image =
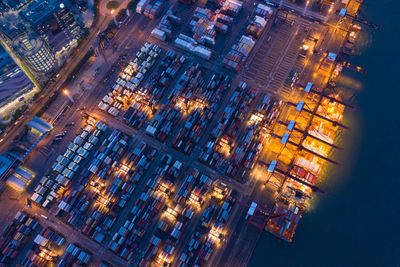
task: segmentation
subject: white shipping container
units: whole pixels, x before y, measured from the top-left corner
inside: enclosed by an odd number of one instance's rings
[[[34,193],[31,197],[30,199],[35,202],[38,203],[40,203],[42,201],[43,197],[37,193]]]
[[[195,41],[196,40],[188,36],[183,34],[179,34],[178,38],[190,43],[193,45],[195,45],[198,43]]]
[[[193,48],[192,44],[182,39],[178,38],[174,41],[175,45],[183,49],[191,52],[193,49]]]
[[[156,128],[151,126],[152,125],[148,125],[146,129],[146,133],[152,136],[154,136],[156,131]]]
[[[199,56],[205,59],[209,60],[211,58],[212,52],[211,50],[206,48],[202,46],[198,46],[194,48],[194,53]]]
[[[165,32],[157,28],[156,28],[151,32],[151,36],[155,37],[155,38],[165,41],[166,37],[166,36]]]
[[[260,25],[264,28],[267,23],[267,22],[268,21],[263,18],[259,16],[255,16],[255,20],[254,18],[255,23],[259,24]]]

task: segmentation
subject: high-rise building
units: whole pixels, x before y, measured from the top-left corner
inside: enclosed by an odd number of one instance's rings
[[[32,70],[39,73],[47,73],[51,71],[55,68],[56,64],[55,57],[51,50],[43,38],[39,36],[32,33],[32,34],[23,33],[15,38],[12,45],[14,50],[23,61],[27,63]]]
[[[40,84],[47,80],[51,71],[55,69],[56,65],[55,57],[53,51],[45,40],[32,29],[31,25],[17,14],[9,12],[0,16],[0,40],[6,49],[16,62],[28,75],[36,85]]]
[[[3,0],[1,4],[5,6],[6,8],[14,10],[17,10],[23,7],[31,2],[31,0]]]
[[[65,4],[59,0],[46,1],[36,0],[18,0],[18,1],[7,1],[8,12],[0,12],[0,41],[15,61],[28,75],[37,86],[45,83],[50,78],[50,74],[65,62],[70,56],[79,43],[84,33],[84,29],[78,17],[74,12],[71,4]],[[16,5],[10,6],[11,2]]]
[[[59,65],[61,65],[69,56],[78,45],[80,40],[84,33],[83,27],[81,26],[80,22],[71,10],[69,4],[64,4],[59,1],[33,1],[23,9],[20,13],[31,25],[47,42],[53,51]]]

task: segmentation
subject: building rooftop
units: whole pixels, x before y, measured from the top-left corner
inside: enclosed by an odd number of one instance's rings
[[[7,12],[9,13],[5,13],[0,16],[0,31],[4,33],[11,40],[15,38],[19,35],[29,30],[26,25],[24,21],[16,14],[11,12]]]
[[[48,18],[48,17],[59,9],[60,9],[60,5],[63,1],[56,0],[50,1],[34,0],[36,1],[32,1],[29,5],[27,5],[21,13],[23,17],[24,17],[29,21],[35,26],[39,24]]]
[[[15,162],[17,158],[16,156],[11,153],[6,152],[8,153],[0,155],[0,177],[3,178],[8,172]]]
[[[35,116],[28,124],[28,128],[29,127],[37,131],[42,134],[46,134],[52,127],[51,125],[42,119],[38,117]]]
[[[0,175],[1,175],[11,166],[13,162],[12,159],[7,156],[3,154],[4,155],[0,155]]]
[[[7,183],[11,185],[14,188],[21,190],[25,189],[25,188],[34,177],[34,173],[30,170],[25,167],[20,166],[15,169],[15,170],[10,176],[7,181]]]
[[[33,34],[27,35],[29,34],[23,33],[14,39],[13,43],[13,47],[18,54],[22,56],[27,57],[31,55],[36,53],[44,44],[44,39],[37,35]]]
[[[60,51],[69,41],[68,34],[67,36],[66,32],[63,31],[54,36],[51,32],[50,34],[50,32],[46,34],[48,36],[49,44],[54,50],[55,51]]]
[[[15,10],[20,8],[29,3],[32,0],[2,0],[3,4],[8,7]]]

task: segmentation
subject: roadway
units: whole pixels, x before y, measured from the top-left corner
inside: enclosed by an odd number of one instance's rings
[[[44,227],[50,228],[54,230],[64,236],[68,242],[73,244],[77,244],[91,253],[92,256],[94,261],[105,261],[116,266],[127,266],[127,262],[121,258],[112,253],[112,252],[83,234],[77,231],[71,226],[65,223],[46,210],[40,209],[36,206],[32,206],[32,208],[26,207],[22,209],[23,212],[36,218],[37,221]]]
[[[96,46],[97,38],[97,34],[102,31],[105,30],[112,18],[109,14],[108,10],[104,8],[99,8],[99,15],[95,25],[90,30],[88,35],[82,42],[72,56],[58,72],[59,76],[54,83],[50,82],[41,92],[39,97],[32,103],[28,107],[21,118],[13,125],[8,127],[2,135],[3,139],[0,144],[0,153],[4,153],[8,149],[9,149],[15,137],[19,135],[25,128],[25,125],[30,122],[43,106],[46,104],[50,97],[62,87],[69,76],[75,69],[91,47]],[[108,2],[103,0],[99,3],[101,7],[103,2]],[[125,2],[124,5],[120,5],[120,8],[127,5]]]

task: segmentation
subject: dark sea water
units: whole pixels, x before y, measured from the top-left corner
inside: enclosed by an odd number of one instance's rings
[[[356,54],[350,59],[353,64],[362,66],[368,71],[367,75],[356,74],[349,71],[344,72],[343,83],[350,84],[357,92],[353,103],[360,109],[355,112],[346,112],[344,122],[352,127],[351,131],[344,135],[341,144],[345,149],[335,156],[343,165],[338,168],[331,170],[321,186],[324,190],[329,192],[328,196],[317,196],[313,201],[312,209],[302,217],[293,242],[289,244],[279,240],[264,232],[248,266],[400,266],[400,84],[400,2],[393,0],[365,0],[361,11],[372,21],[384,27],[379,31],[363,31],[358,46]]]

